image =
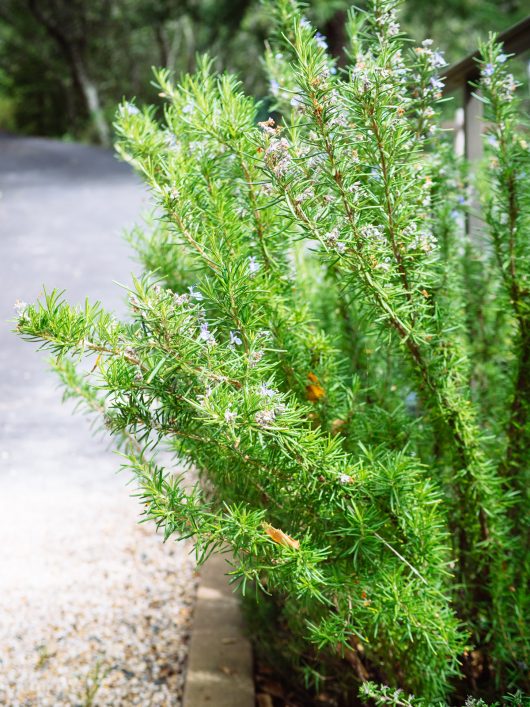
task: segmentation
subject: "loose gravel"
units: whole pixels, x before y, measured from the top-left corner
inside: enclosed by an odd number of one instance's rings
[[[106,484],[101,490],[76,488],[74,484],[54,484],[38,494],[25,493],[23,503],[1,503],[0,534],[3,546],[0,588],[0,704],[12,707],[79,706],[177,706],[181,703],[191,615],[195,592],[194,565],[186,543],[163,542],[150,525],[138,525],[138,500],[128,497],[123,477],[116,477],[120,483]],[[24,518],[32,520],[27,527]]]

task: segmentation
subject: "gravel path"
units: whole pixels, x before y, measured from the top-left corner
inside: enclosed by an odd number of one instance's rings
[[[35,301],[43,284],[65,288],[70,301],[79,302],[86,295],[117,311],[123,310],[123,293],[112,281],[127,282],[134,267],[119,232],[139,216],[145,196],[134,176],[108,153],[95,148],[38,139],[17,139],[0,136],[0,705],[16,706],[105,705],[180,705],[190,617],[195,591],[194,568],[187,543],[162,543],[149,525],[138,525],[139,506],[124,475],[115,473],[120,464],[104,439],[92,437],[87,423],[78,416],[72,417],[72,405],[62,405],[53,375],[47,371],[44,356],[10,333],[14,300]]]

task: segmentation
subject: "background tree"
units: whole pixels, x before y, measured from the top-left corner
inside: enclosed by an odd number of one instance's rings
[[[263,43],[270,30],[271,17],[259,0],[67,0],[3,0],[0,6],[0,128],[33,134],[64,135],[107,143],[110,137],[109,125],[117,102],[124,96],[154,102],[157,98],[151,86],[151,66],[167,67],[178,75],[195,69],[195,54],[206,51],[216,58],[216,70],[228,69],[240,75],[247,91],[259,97],[267,95],[265,75],[260,60]],[[499,3],[494,0],[454,0],[425,3],[421,0],[406,0],[403,7],[404,26],[415,37],[432,36],[453,61],[476,46],[478,39],[491,29],[501,31],[525,14],[524,1],[514,0]],[[345,40],[345,12],[349,0],[311,0],[305,12],[328,39],[331,52],[339,57]]]

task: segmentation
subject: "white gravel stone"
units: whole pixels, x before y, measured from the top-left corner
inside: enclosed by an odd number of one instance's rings
[[[1,504],[0,526],[3,550],[0,593],[0,704],[14,707],[78,705],[119,706],[180,706],[192,607],[195,594],[194,564],[187,543],[163,542],[150,524],[138,525],[139,502],[128,495],[124,477],[120,476],[96,489],[82,489],[76,494],[74,484],[53,484],[43,493],[11,496],[11,503]]]

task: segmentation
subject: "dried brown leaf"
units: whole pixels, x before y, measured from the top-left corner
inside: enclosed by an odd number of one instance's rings
[[[290,548],[298,550],[300,547],[300,543],[296,540],[279,529],[275,528],[271,525],[267,523],[263,523],[263,527],[268,536],[275,542]]]

